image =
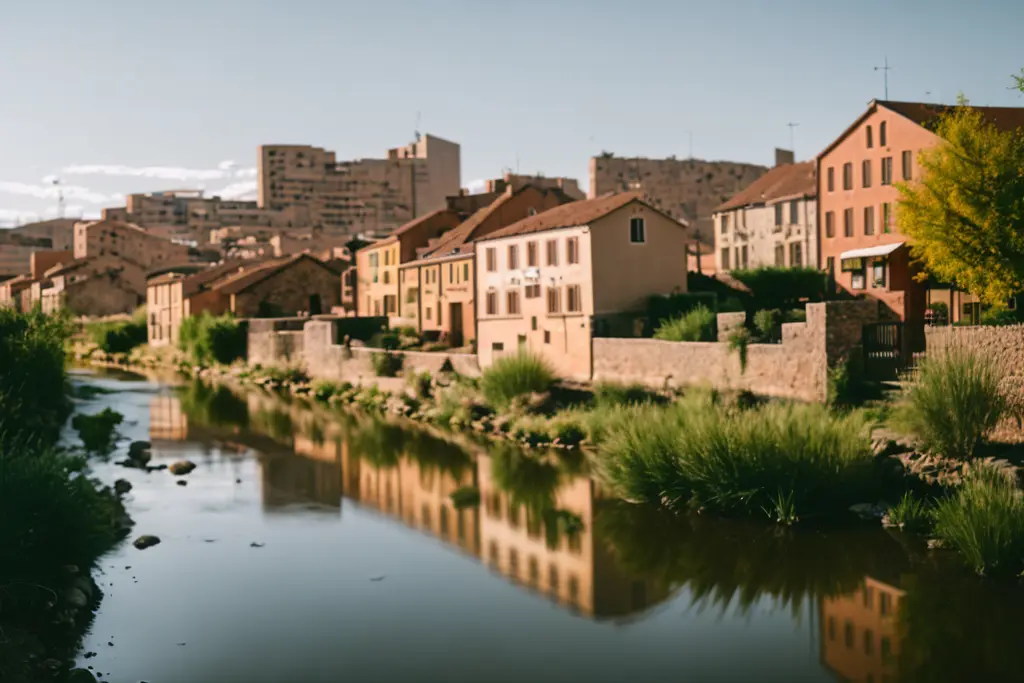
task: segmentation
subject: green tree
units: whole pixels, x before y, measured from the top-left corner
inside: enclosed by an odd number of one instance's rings
[[[913,239],[912,252],[930,273],[946,281],[952,282],[992,304],[1000,305],[1017,292],[1024,290],[1024,130],[1004,131],[995,126],[961,97],[958,105],[939,116],[934,130],[944,143],[921,152],[918,161],[923,172],[919,182],[897,184],[900,200],[896,218],[900,231]]]

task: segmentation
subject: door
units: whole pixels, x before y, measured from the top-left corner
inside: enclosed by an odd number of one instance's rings
[[[863,329],[862,338],[865,372],[867,379],[877,381],[888,381],[897,379],[899,372],[906,366],[906,359],[903,341],[904,324],[899,322],[886,322],[865,325]]]
[[[321,294],[313,294],[309,296],[309,305],[308,310],[310,315],[320,315],[322,312]]]
[[[458,347],[463,345],[463,326],[462,303],[450,303],[449,306],[449,342],[451,346]]]

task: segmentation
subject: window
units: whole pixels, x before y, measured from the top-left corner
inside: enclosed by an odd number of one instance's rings
[[[580,285],[570,285],[566,287],[567,299],[567,312],[579,312],[582,310],[581,291]]]
[[[875,231],[874,228],[874,206],[868,206],[864,208],[864,218],[863,227],[865,235],[873,235]]]
[[[550,344],[551,342],[551,338],[550,331],[546,330],[544,332],[544,343],[546,344]]]
[[[390,265],[390,250],[385,250],[384,255],[384,265],[386,266]]]
[[[426,307],[425,310],[425,319],[428,320],[432,320],[432,310],[430,307]]]
[[[558,568],[554,565],[549,565],[549,577],[548,581],[549,585],[549,589],[553,592],[557,592],[559,581]]]
[[[578,237],[571,237],[567,239],[567,264],[575,264],[579,263],[579,254]]]
[[[845,645],[848,649],[853,648],[855,635],[854,625],[852,621],[846,620],[844,624],[844,641]]]
[[[558,266],[558,261],[557,240],[548,240],[546,243],[546,264],[549,266]]]
[[[873,148],[873,131],[871,126],[866,126],[866,144],[867,148]]]
[[[724,270],[730,270],[729,259],[729,248],[723,248],[720,253],[721,267]]]
[[[799,200],[790,200],[790,224],[795,225],[799,223]]]
[[[470,281],[469,280],[469,263],[465,263],[464,265],[463,263],[463,280],[466,282]]]
[[[391,315],[396,313],[397,307],[397,297],[394,295],[386,295],[384,298],[384,309],[385,315]]]
[[[892,184],[893,178],[893,162],[892,157],[885,157],[880,161],[882,162],[881,179],[881,184],[884,186]]]
[[[493,343],[492,344],[492,352],[500,352],[504,350],[504,346],[502,342],[495,342]]]
[[[547,309],[548,313],[560,313],[560,293],[558,287],[549,287],[547,290]]]
[[[846,162],[843,167],[843,190],[853,190],[853,166],[852,162]]]
[[[844,237],[853,237],[854,232],[854,228],[853,224],[854,220],[853,208],[848,208],[844,210]]]
[[[748,249],[747,245],[743,245],[740,251],[741,257],[738,261],[738,264],[742,263],[741,267],[745,269],[748,268]]]
[[[630,241],[633,243],[643,243],[646,241],[645,236],[645,223],[643,217],[632,217],[630,220]]]
[[[880,592],[879,609],[880,616],[888,616],[891,612],[891,595],[884,592]]]
[[[454,264],[449,264],[449,282],[450,284],[455,282],[455,279]]]
[[[834,167],[829,167],[827,170],[827,192],[834,192],[835,182],[835,178]]]
[[[876,288],[884,288],[886,285],[886,262],[880,260],[874,262],[872,266],[872,286]]]
[[[531,319],[531,329],[535,332],[538,328],[538,320],[537,316],[532,316]]]
[[[494,272],[497,270],[496,253],[496,249],[492,247],[486,250],[486,266],[488,272]]]
[[[537,241],[532,241],[527,243],[527,267],[534,267],[538,266]]]
[[[882,121],[879,126],[879,146],[883,147],[887,146],[887,123]]]
[[[785,247],[781,244],[777,244],[775,247],[775,264],[777,267],[781,267],[785,266]]]
[[[825,213],[825,229],[827,238],[833,238],[835,235],[835,227],[834,212],[830,211]]]
[[[520,315],[520,294],[518,289],[507,291],[506,297],[507,309],[506,313],[509,315]]]
[[[781,227],[783,224],[783,206],[780,202],[774,206],[775,222],[775,227]]]
[[[802,267],[802,244],[799,242],[790,243],[789,249],[790,253],[790,267]]]
[[[518,245],[512,245],[508,246],[508,270],[515,270],[519,268],[518,259]]]
[[[826,270],[830,278],[834,278],[834,271],[835,273],[834,264],[835,258],[830,256],[831,257],[827,257],[826,264]]]
[[[525,289],[525,298],[529,299],[536,298],[540,297],[540,284],[534,284],[532,285],[526,285],[524,289]]]
[[[865,267],[863,264],[856,270],[851,271],[851,289],[858,290],[862,290],[866,288],[865,275]]]
[[[862,163],[862,187],[867,188],[871,187],[871,160],[864,160]]]
[[[869,629],[865,629],[863,636],[863,640],[864,654],[868,656],[873,655],[874,647],[874,643],[873,632]]]
[[[487,315],[497,315],[498,310],[497,297],[497,292],[491,291],[486,293],[486,311]]]
[[[882,233],[891,233],[891,220],[892,216],[891,211],[891,203],[887,202],[882,204],[882,220],[881,229]]]
[[[720,222],[720,230],[721,234],[728,234],[729,218],[729,214],[725,213],[721,215]]]
[[[910,180],[912,177],[912,163],[913,159],[912,152],[908,150],[902,151],[902,176],[903,180]]]

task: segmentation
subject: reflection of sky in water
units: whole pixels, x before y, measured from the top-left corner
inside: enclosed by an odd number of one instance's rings
[[[111,405],[126,415],[125,436],[153,440],[154,464],[188,458],[201,465],[181,488],[167,472],[147,473],[106,464],[95,467],[101,479],[127,478],[135,485],[127,505],[137,524],[135,533],[160,535],[163,543],[142,553],[127,545],[103,560],[100,583],[107,595],[84,647],[100,654],[87,662],[113,680],[179,683],[234,681],[640,681],[666,678],[703,681],[835,681],[824,660],[852,681],[893,671],[891,662],[880,669],[871,655],[837,651],[847,616],[874,633],[883,631],[871,615],[855,614],[841,601],[825,605],[839,620],[839,641],[828,641],[820,604],[806,590],[855,591],[864,574],[856,574],[882,540],[884,562],[898,545],[877,533],[868,541],[815,541],[795,549],[771,535],[700,524],[680,534],[677,526],[595,498],[590,481],[561,471],[551,492],[510,494],[498,484],[507,480],[548,481],[547,473],[508,473],[511,461],[496,451],[474,461],[450,446],[385,430],[340,439],[338,425],[295,412],[288,418],[270,415],[274,402],[256,395],[212,411],[233,413],[236,421],[210,419],[209,402],[183,400],[194,419],[185,419],[181,402],[164,387],[104,379],[102,385],[133,390],[90,400],[86,413]],[[584,526],[579,538],[556,537],[553,549],[545,535],[508,511],[510,500],[546,500],[579,516]],[[459,512],[450,506],[449,492],[466,482],[478,486],[484,499],[479,507]],[[813,566],[821,579],[792,579],[791,562]],[[566,589],[571,575],[578,595],[573,609]],[[403,454],[422,449],[419,461]],[[751,581],[771,591],[748,590]],[[552,587],[551,566],[559,573]],[[295,433],[279,433],[289,423]]]

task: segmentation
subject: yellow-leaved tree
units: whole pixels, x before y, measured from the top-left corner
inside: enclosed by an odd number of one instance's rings
[[[934,130],[944,143],[921,152],[917,160],[922,172],[919,181],[897,184],[900,195],[896,218],[900,231],[912,239],[911,253],[922,262],[929,273],[980,297],[986,303],[1001,306],[1013,295],[1024,290],[1024,130],[1009,131],[998,129],[961,97],[958,105],[939,116]]]

